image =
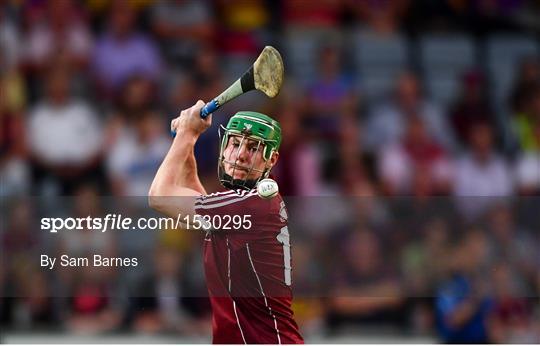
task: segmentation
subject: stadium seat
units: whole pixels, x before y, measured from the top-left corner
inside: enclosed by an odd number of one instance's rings
[[[255,60],[257,56],[253,55],[243,54],[232,54],[223,56],[221,60],[222,66],[226,67],[223,71],[226,84],[228,85],[233,82],[243,74],[252,65]]]
[[[353,35],[354,54],[359,75],[359,81],[365,96],[372,101],[389,94],[395,84],[396,76],[406,68],[409,62],[409,55],[407,41],[401,35],[391,35],[383,36],[369,31],[358,30]]]
[[[487,67],[492,87],[492,95],[495,101],[496,106],[507,108],[507,103],[510,90],[514,82],[521,60],[527,57],[534,56],[540,56],[540,48],[538,42],[530,37],[515,35],[495,35],[486,40],[486,49]]]
[[[458,96],[460,85],[460,80],[465,71],[474,66],[476,62],[476,47],[472,39],[466,36],[460,35],[426,35],[419,39],[419,60],[422,66],[424,77],[424,82],[431,97],[440,104],[447,105],[451,102]]]
[[[287,29],[285,33],[284,56],[286,63],[285,67],[287,75],[292,75],[302,86],[312,81],[317,74],[319,62],[318,61],[319,49],[326,44],[334,44],[341,47],[341,37],[337,31],[325,29]]]
[[[511,90],[517,76],[521,61],[525,58],[533,56],[540,56],[540,48],[538,42],[531,37],[518,35],[501,34],[494,35],[487,39],[485,43],[485,50],[487,65],[486,67],[488,72],[491,89],[490,91],[493,107],[497,112],[499,127],[504,130],[503,137],[503,142],[506,149],[511,150],[514,145],[514,141],[510,122],[510,108],[509,101]]]

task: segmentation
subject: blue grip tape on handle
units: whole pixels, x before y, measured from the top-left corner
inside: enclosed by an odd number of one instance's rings
[[[219,108],[219,106],[218,102],[214,99],[206,104],[201,110],[200,113],[201,118],[205,118],[209,115],[215,111]]]
[[[205,119],[209,115],[215,111],[219,108],[219,103],[214,99],[206,104],[201,110],[200,113],[201,118]],[[176,132],[172,130],[171,131],[171,136],[174,137],[176,136]]]

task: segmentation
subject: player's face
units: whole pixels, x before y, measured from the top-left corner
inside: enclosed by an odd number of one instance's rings
[[[238,136],[231,135],[229,138],[228,143],[224,151],[224,168],[226,173],[235,179],[248,180],[257,180],[268,165],[272,164],[266,162],[263,157],[264,144],[258,141]]]

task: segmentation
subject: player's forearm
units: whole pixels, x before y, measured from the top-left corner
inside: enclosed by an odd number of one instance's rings
[[[178,215],[194,215],[194,197],[202,194],[206,194],[197,176],[197,170],[194,155],[194,145],[197,137],[184,136],[179,132],[159,169],[150,188],[148,201],[151,208],[161,213],[170,217],[175,217]]]
[[[194,152],[194,148],[196,140],[196,138],[188,138],[183,140],[179,139],[177,140],[187,147],[183,150],[185,150],[187,155],[186,155],[184,160],[179,162],[183,163],[182,164],[177,171],[178,174],[176,182],[178,186],[185,187],[189,188],[198,192],[203,195],[207,194],[205,190],[199,179],[196,161]],[[176,138],[173,143],[173,147],[175,146]],[[183,158],[183,152],[182,155]]]
[[[195,214],[195,206],[196,197],[206,193],[197,175],[197,167],[194,155],[194,148],[196,140],[211,124],[211,115],[206,118],[200,118],[200,112],[205,103],[200,99],[194,106],[181,112],[179,116],[171,122],[171,130],[176,131],[177,135],[170,149],[158,170],[150,188],[148,200],[150,207],[163,214],[173,217],[179,214],[186,216]]]
[[[187,188],[196,191],[201,194],[206,194],[205,190],[200,181],[197,174],[197,167],[194,152],[194,147],[197,137],[184,135],[180,134],[175,138],[171,147],[163,162],[159,168],[150,189],[149,196],[178,196],[181,188]]]

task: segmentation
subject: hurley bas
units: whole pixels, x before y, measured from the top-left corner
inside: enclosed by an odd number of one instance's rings
[[[59,257],[60,261],[58,261],[59,265],[63,267],[86,267],[90,266],[99,267],[134,267],[138,266],[138,258],[134,257],[130,258],[114,257],[105,257],[97,254],[90,257],[71,257],[64,254]],[[56,265],[58,258],[42,254],[40,260],[41,267],[46,267],[52,270]]]

